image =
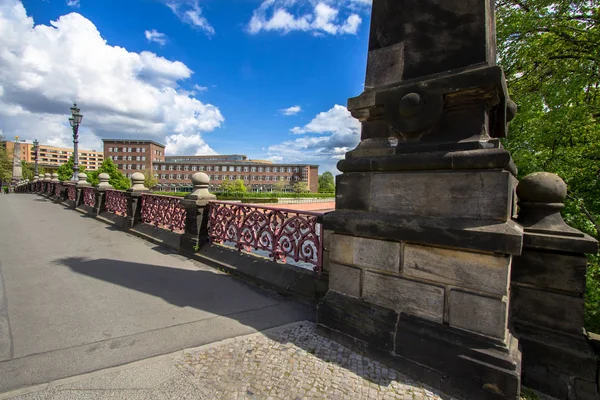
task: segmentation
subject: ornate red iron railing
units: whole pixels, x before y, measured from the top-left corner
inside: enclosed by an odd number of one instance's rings
[[[84,186],[82,196],[83,194],[83,204],[88,205],[86,206],[94,207],[95,205],[96,199],[95,192],[94,188],[90,187],[85,187]]]
[[[312,212],[301,212],[296,210],[273,208],[229,202],[210,202],[209,236],[212,243],[221,243],[228,242],[233,243],[236,249],[249,251],[253,250],[266,250],[273,261],[286,262],[287,257],[313,265],[313,270],[319,273],[322,271],[322,226],[317,220],[321,214]]]
[[[75,201],[76,199],[76,189],[75,185],[69,185],[67,189],[67,196],[68,200]]]
[[[62,185],[61,183],[56,183],[54,189],[54,196],[59,196],[61,195]]]
[[[127,216],[127,200],[123,191],[113,190],[106,190],[105,195],[105,206],[106,210],[121,216]]]
[[[141,216],[142,222],[174,231],[181,232],[185,231],[186,212],[185,208],[181,205],[181,198],[169,196],[153,195],[143,194],[141,197]]]

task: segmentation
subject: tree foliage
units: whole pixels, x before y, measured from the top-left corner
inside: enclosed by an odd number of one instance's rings
[[[58,178],[61,181],[68,181],[72,178],[73,174],[73,170],[74,162],[73,157],[71,156],[66,163],[62,164],[57,170]],[[80,164],[79,169],[79,173],[86,172],[84,166]]]
[[[247,189],[242,179],[239,179],[235,180],[225,180],[221,183],[220,187],[220,191],[223,193],[244,193],[248,190]]]
[[[154,176],[154,171],[151,169],[147,170],[144,170],[144,186],[147,188],[151,189],[155,187],[159,182]]]
[[[598,121],[600,114],[600,12],[597,0],[497,0],[497,15],[499,63],[504,68],[511,97],[518,105],[520,111],[510,125],[510,135],[504,142],[519,168],[519,178],[536,171],[548,171],[560,175],[569,186],[569,195],[563,215],[567,223],[595,237],[600,238],[600,125]],[[600,269],[597,255],[592,255],[588,277],[586,299],[586,324],[589,330],[600,331]]]
[[[10,181],[12,177],[12,157],[9,156],[4,145],[0,145],[0,183]]]
[[[89,172],[87,180],[91,185],[96,186],[99,184],[99,180],[98,175],[101,173],[106,173],[110,176],[109,180],[109,184],[115,189],[120,190],[126,190],[131,187],[131,183],[129,179],[121,172],[110,158],[106,158],[97,170]]]
[[[333,174],[328,171],[319,176],[318,180],[319,186],[319,190],[318,188],[319,193],[331,193],[335,192],[335,182]]]
[[[308,193],[309,191],[308,184],[305,182],[300,181],[298,182],[297,182],[292,185],[292,189],[294,193]]]

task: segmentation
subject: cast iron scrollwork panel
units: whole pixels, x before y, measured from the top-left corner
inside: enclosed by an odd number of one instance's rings
[[[69,200],[71,201],[75,201],[76,199],[76,187],[73,185],[69,185],[67,189],[67,195]]]
[[[121,216],[127,216],[127,199],[123,191],[113,190],[106,190],[105,195],[105,207],[107,211],[114,213]]]
[[[86,206],[94,207],[95,205],[96,199],[95,192],[94,188],[90,187],[84,187],[83,190],[83,204],[88,205]]]
[[[317,221],[320,213],[300,212],[293,210],[281,209],[226,202],[210,202],[209,236],[212,243],[232,242],[238,250],[265,250],[273,260],[285,263],[286,258],[290,256],[295,262],[302,261],[314,265],[314,270],[320,273],[322,268],[322,226]]]
[[[141,211],[141,216],[142,222],[173,231],[181,232],[185,231],[186,212],[185,208],[181,205],[181,198],[168,196],[152,195],[143,194],[141,197],[142,206]]]

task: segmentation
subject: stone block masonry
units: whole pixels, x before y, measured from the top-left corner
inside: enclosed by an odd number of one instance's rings
[[[511,261],[511,257],[408,243],[387,241],[336,234],[331,234],[331,268],[330,289],[346,295],[356,297],[377,305],[462,329],[493,337],[503,341],[507,339],[507,300]],[[503,311],[494,312],[497,307]]]

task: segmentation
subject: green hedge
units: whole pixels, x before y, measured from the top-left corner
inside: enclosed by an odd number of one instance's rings
[[[256,193],[252,192],[238,193],[233,192],[231,193],[216,193],[217,199],[220,200],[243,200],[244,202],[251,201],[269,203],[274,203],[276,198],[334,198],[336,193]],[[157,191],[152,194],[171,196],[176,196],[183,197],[190,193],[186,192],[164,192]],[[274,200],[272,201],[266,201],[268,200]]]
[[[250,198],[254,199],[263,198],[334,198],[336,193],[257,193],[253,192],[237,193],[234,192],[230,193],[216,193],[218,199],[226,200],[227,199],[240,199],[238,200]]]

